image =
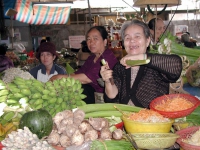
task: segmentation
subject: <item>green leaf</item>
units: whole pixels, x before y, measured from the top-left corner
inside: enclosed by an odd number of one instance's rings
[[[66,68],[67,74],[70,74],[75,72],[75,71],[67,62],[66,64]]]

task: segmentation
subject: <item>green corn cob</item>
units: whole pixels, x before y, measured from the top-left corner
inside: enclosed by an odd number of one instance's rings
[[[137,66],[147,64],[150,62],[150,59],[145,59],[147,60],[126,60],[126,64],[129,66]]]

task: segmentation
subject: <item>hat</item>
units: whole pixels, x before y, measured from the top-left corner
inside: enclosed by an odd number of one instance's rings
[[[85,45],[83,46],[87,45],[87,43],[84,39],[80,44]]]
[[[50,42],[43,42],[45,43],[41,43],[41,45],[39,47],[38,54],[37,52],[36,58],[39,59],[40,59],[40,54],[43,52],[49,52],[56,56],[57,58],[58,56],[56,52],[56,48],[54,44]]]

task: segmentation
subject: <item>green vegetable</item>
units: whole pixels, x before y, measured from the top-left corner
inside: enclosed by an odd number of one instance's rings
[[[126,60],[126,64],[130,66],[137,66],[147,64],[150,62],[150,59],[145,59],[147,60]]]
[[[51,133],[53,126],[53,121],[51,115],[46,110],[42,109],[38,109],[38,110],[28,112],[23,115],[21,119],[19,124],[19,128],[23,129],[25,126],[28,127],[31,132],[37,135],[39,139],[43,138],[43,137],[47,136]]]
[[[104,103],[102,104],[89,104],[81,106],[78,107],[78,108],[83,110],[86,113],[94,112],[103,111],[117,111],[115,107],[114,109],[114,105],[118,108],[122,110],[123,111],[137,112],[142,109],[142,108],[134,106],[127,105],[123,104],[109,103]],[[111,113],[110,115],[112,115]]]
[[[121,140],[103,140],[105,141],[94,140],[90,146],[90,150],[133,150],[133,148],[130,142],[129,141]]]
[[[200,118],[199,120],[200,116],[200,106],[196,108],[190,115],[186,116],[186,121],[193,125],[200,125]]]

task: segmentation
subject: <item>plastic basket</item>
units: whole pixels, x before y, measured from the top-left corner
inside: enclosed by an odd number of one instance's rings
[[[182,148],[185,150],[200,150],[200,146],[197,146],[193,145],[183,142],[183,139],[185,139],[189,137],[193,134],[200,129],[200,126],[191,126],[193,127],[189,127],[178,131],[175,133],[179,135],[179,139],[178,137],[177,142],[181,147]]]
[[[138,148],[143,149],[161,149],[168,148],[174,145],[174,144],[179,136],[179,135],[172,133],[134,133],[136,134],[131,134],[133,139],[134,139],[138,147]]]
[[[150,105],[150,109],[151,109],[158,112],[159,113],[164,116],[170,118],[179,118],[184,117],[192,113],[200,104],[200,103],[199,99],[194,96],[187,94],[168,94],[170,95],[166,95],[158,97],[152,101],[151,101]],[[181,97],[186,99],[194,104],[194,106],[185,110],[169,112],[158,110],[154,107],[156,107],[156,105],[160,104],[163,100],[165,101],[169,99],[175,98],[176,97]]]

